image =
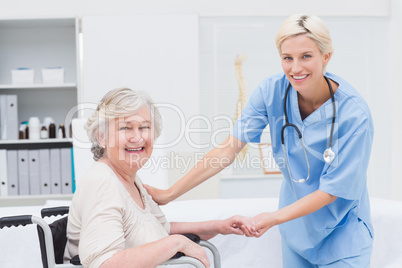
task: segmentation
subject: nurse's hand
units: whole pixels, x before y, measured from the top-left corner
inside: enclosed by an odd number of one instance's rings
[[[255,225],[255,229],[251,230],[250,234],[255,237],[259,237],[263,235],[269,229],[277,224],[276,217],[275,219],[274,213],[266,212],[258,215],[253,218],[253,221]]]
[[[164,190],[160,189],[144,184],[143,186],[147,191],[149,195],[151,195],[153,200],[160,205],[164,205],[168,203],[172,200],[171,198],[171,194],[170,189]]]
[[[240,229],[243,233],[245,235],[248,237],[255,237],[256,235],[256,228],[254,219],[250,217],[239,216],[235,216],[227,220],[231,220],[231,227],[234,228]]]
[[[223,221],[230,228],[226,228],[227,230],[226,232],[220,231],[221,234],[230,234],[245,235],[245,230],[255,228],[254,225],[252,218],[237,215]]]

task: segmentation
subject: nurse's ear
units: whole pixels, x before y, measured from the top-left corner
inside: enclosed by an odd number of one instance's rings
[[[328,53],[323,54],[323,67],[326,67],[332,56],[332,52],[328,52]]]
[[[328,53],[321,54],[322,56],[322,68],[323,74],[325,77],[326,72],[326,68],[328,63],[331,58],[332,54],[332,52],[328,52]]]

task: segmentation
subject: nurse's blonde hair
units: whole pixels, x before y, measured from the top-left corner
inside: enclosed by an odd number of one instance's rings
[[[281,45],[286,39],[300,35],[305,35],[315,41],[321,53],[324,54],[330,53],[333,54],[334,50],[332,45],[332,41],[328,27],[326,25],[319,17],[312,15],[296,14],[298,15],[293,15],[287,18],[280,27],[276,36],[275,41],[279,54],[281,54]]]

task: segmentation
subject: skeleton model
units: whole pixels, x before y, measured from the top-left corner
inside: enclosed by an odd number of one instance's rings
[[[235,61],[235,72],[239,87],[239,92],[234,119],[234,123],[240,116],[243,108],[245,107],[247,99],[246,94],[246,88],[244,80],[244,78],[242,70],[242,64],[246,59],[247,58],[245,54],[241,54],[236,56]],[[237,161],[242,161],[245,157],[248,149],[248,145],[246,145],[239,153],[237,156]]]

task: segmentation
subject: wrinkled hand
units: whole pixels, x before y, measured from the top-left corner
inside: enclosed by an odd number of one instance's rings
[[[256,228],[254,219],[249,217],[240,216],[236,215],[238,216],[234,216],[226,220],[230,222],[230,227],[235,230],[238,230],[242,232],[242,235],[250,236],[254,236],[252,234],[252,232],[254,232]],[[239,234],[241,233],[237,233],[235,234]]]
[[[219,234],[226,235],[232,234],[241,235],[245,234],[242,228],[245,228],[245,225],[250,226],[251,229],[252,224],[250,223],[251,219],[246,217],[240,216],[234,216],[225,220],[220,220],[208,221],[208,226],[204,230],[204,231],[198,235],[204,240],[208,240],[214,237]]]
[[[206,268],[210,268],[210,262],[205,250],[203,247],[193,242],[189,239],[183,236],[182,237],[184,242],[183,244],[183,248],[179,251],[185,254],[187,256],[195,258],[199,260],[203,263]]]
[[[143,186],[147,191],[149,195],[151,195],[153,200],[160,205],[164,205],[170,202],[171,201],[169,198],[170,194],[169,193],[169,189],[165,190],[160,189],[153,187],[149,185],[144,184]]]
[[[248,236],[259,237],[261,236],[268,230],[272,227],[276,225],[275,221],[274,214],[269,212],[265,212],[253,217],[252,221],[255,225],[251,228],[248,228],[244,229],[245,235]]]

